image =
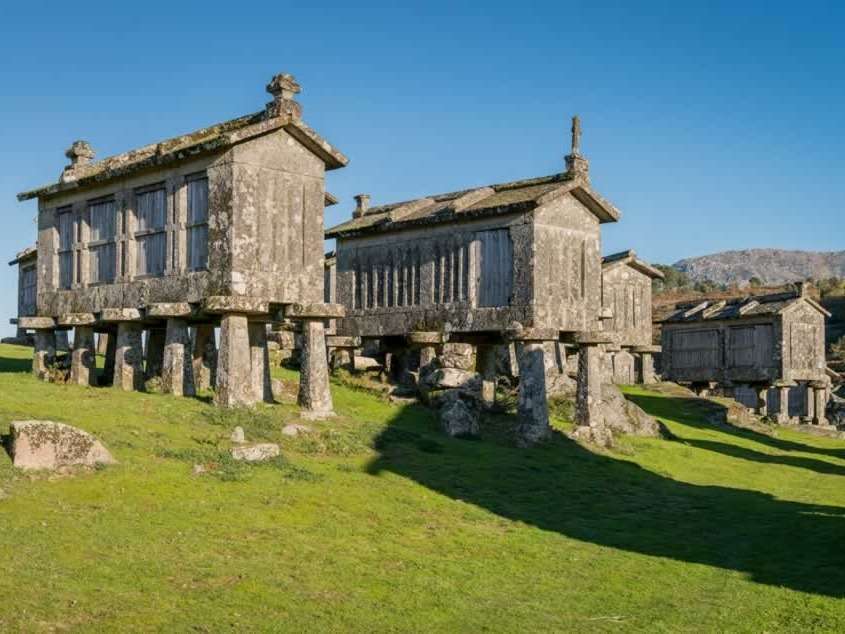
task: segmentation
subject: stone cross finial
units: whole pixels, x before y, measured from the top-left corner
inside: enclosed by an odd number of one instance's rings
[[[565,157],[566,171],[571,177],[579,176],[585,179],[589,180],[589,162],[581,154],[581,140],[582,132],[580,118],[576,115],[572,117],[571,136],[571,148],[570,153]]]
[[[273,101],[268,103],[266,107],[266,112],[269,117],[277,117],[285,115],[289,115],[298,118],[301,116],[301,105],[293,99],[297,93],[301,92],[301,87],[292,75],[285,73],[275,75],[267,85],[265,90],[273,96]]]
[[[71,162],[70,167],[75,167],[79,165],[84,165],[88,163],[94,158],[95,154],[90,144],[82,140],[76,140],[65,153],[65,155]]]
[[[572,117],[571,138],[571,150],[570,154],[573,156],[580,156],[581,129],[580,118],[576,115]]]

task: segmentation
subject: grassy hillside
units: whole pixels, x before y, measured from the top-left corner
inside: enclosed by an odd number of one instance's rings
[[[393,406],[368,393],[337,385],[333,387],[339,417],[304,439],[282,439],[280,425],[298,419],[292,401],[250,412],[220,412],[201,400],[42,384],[27,375],[29,350],[0,345],[0,432],[15,418],[45,418],[69,422],[97,434],[111,449],[121,464],[71,477],[18,474],[0,455],[0,554],[2,558],[0,625],[2,631],[484,631],[833,631],[845,629],[845,442],[780,431],[774,436],[708,425],[692,400],[631,388],[628,395],[664,421],[677,440],[627,439],[615,453],[593,453],[559,435],[543,446],[526,451],[507,446],[501,432],[512,421],[506,416],[489,421],[484,441],[460,441],[442,437],[430,412],[417,406]],[[223,457],[233,425],[244,425],[248,438],[281,441],[285,458],[264,466],[235,466]],[[193,465],[202,463],[211,471],[194,476]],[[292,392],[295,375],[284,372]]]

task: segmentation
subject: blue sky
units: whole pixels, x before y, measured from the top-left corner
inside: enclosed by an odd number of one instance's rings
[[[285,3],[27,3],[4,3],[0,10],[0,195],[5,222],[0,251],[9,257],[35,239],[35,204],[16,202],[16,192],[56,179],[66,161],[63,152],[77,137],[90,141],[101,157],[263,108],[265,83],[277,71],[291,72],[300,81],[305,120],[351,158],[349,167],[329,174],[327,186],[342,202],[327,211],[327,225],[349,217],[355,192],[371,192],[374,204],[561,171],[568,144],[569,115],[581,114],[594,187],[621,208],[623,221],[603,231],[605,253],[633,247],[646,259],[662,263],[732,248],[769,247],[821,250],[845,250],[843,163],[845,95],[845,5],[834,3],[725,2],[689,3],[422,3],[407,6]],[[10,266],[0,276],[0,316],[14,314],[16,275]]]

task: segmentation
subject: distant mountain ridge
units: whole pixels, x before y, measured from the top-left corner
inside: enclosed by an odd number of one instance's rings
[[[776,285],[808,279],[826,279],[832,277],[845,277],[845,251],[831,252],[820,252],[772,249],[749,249],[745,250],[728,251],[697,257],[682,259],[671,266],[685,273],[695,282],[707,280],[720,284],[729,284],[746,285],[752,277],[756,277],[769,285]]]

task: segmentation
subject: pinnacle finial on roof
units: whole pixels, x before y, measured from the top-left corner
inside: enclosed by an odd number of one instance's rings
[[[77,140],[65,151],[65,156],[71,160],[71,167],[87,164],[93,159],[95,155],[94,151],[89,143],[83,140]]]
[[[581,155],[581,139],[582,133],[580,117],[576,115],[572,117],[571,134],[571,144],[570,153],[565,157],[566,171],[571,177],[580,176],[588,180],[589,178],[589,162]]]
[[[301,91],[301,87],[291,74],[283,73],[274,76],[266,87],[266,91],[273,96],[273,101],[268,103],[266,107],[267,117],[277,117],[285,115],[290,115],[297,118],[301,116],[301,105],[295,101],[295,95]]]

